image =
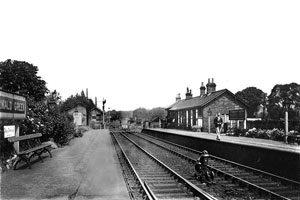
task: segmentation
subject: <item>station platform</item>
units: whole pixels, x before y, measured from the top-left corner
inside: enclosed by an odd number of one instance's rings
[[[130,198],[124,181],[120,164],[108,130],[91,130],[84,133],[82,137],[73,139],[67,147],[51,150],[53,157],[51,158],[44,154],[45,158],[43,163],[39,161],[32,161],[32,170],[24,167],[16,170],[10,170],[2,174],[0,178],[0,199],[80,199],[101,199],[129,200]]]
[[[281,141],[270,140],[266,139],[255,138],[243,137],[232,136],[228,136],[224,134],[221,134],[221,140],[218,142],[225,142],[229,143],[238,144],[256,147],[262,147],[264,148],[277,150],[291,152],[300,154],[300,145],[294,144],[287,144]],[[166,129],[158,128],[152,129],[148,129],[151,130],[168,133],[182,135],[190,136],[200,138],[214,140],[216,140],[216,133],[201,132],[197,132],[187,131],[175,129]]]

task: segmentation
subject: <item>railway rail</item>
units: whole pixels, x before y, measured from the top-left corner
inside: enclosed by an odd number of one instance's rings
[[[118,152],[118,156],[122,154],[121,159],[125,161],[120,163],[128,163],[126,169],[130,169],[131,173],[130,177],[132,178],[134,175],[134,182],[138,182],[137,190],[143,195],[135,195],[143,199],[195,199],[212,200],[217,199],[209,194],[203,191],[178,174],[141,147],[124,135],[122,135],[117,131],[111,131],[112,134],[115,141],[114,143],[119,145],[115,148]],[[130,197],[135,197],[133,195]],[[128,174],[128,171],[125,173]]]
[[[259,170],[223,159],[216,156],[210,155],[210,169],[215,172],[219,176],[217,177],[219,184],[226,180],[230,180],[233,184],[242,186],[246,187],[251,191],[255,190],[260,194],[265,196],[265,198],[276,199],[300,199],[300,183],[298,182],[281,177]],[[144,134],[135,132],[130,132],[137,137],[143,138],[161,148],[163,148],[182,158],[186,159],[189,162],[194,164],[202,152],[201,152],[185,147]],[[228,185],[232,185],[229,182]]]

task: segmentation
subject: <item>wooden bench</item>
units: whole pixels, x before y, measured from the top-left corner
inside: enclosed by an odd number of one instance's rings
[[[30,161],[35,155],[39,157],[40,161],[43,162],[43,160],[41,156],[44,152],[48,152],[51,158],[53,156],[48,148],[52,145],[50,144],[41,144],[40,140],[38,139],[43,135],[40,133],[35,133],[37,134],[32,134],[16,137],[8,138],[8,141],[14,143],[23,141],[21,142],[23,143],[19,145],[21,149],[16,148],[15,144],[14,146],[15,152],[19,159],[15,162],[14,167],[14,171],[16,168],[18,163],[22,161],[22,160],[26,162],[29,168],[31,169],[31,166]]]

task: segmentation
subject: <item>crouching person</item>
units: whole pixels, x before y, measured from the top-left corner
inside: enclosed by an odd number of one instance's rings
[[[214,173],[208,167],[209,154],[208,153],[206,150],[204,150],[199,158],[198,158],[196,162],[195,169],[196,170],[195,175],[196,179],[200,181],[202,183],[209,184],[213,184],[214,177]]]

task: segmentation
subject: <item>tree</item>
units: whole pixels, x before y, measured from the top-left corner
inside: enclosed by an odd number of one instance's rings
[[[37,76],[38,71],[38,67],[23,61],[14,61],[9,59],[3,62],[0,62],[0,86],[5,90],[12,92],[16,92],[27,97],[33,98],[34,101],[39,101],[43,99],[48,91],[45,81],[40,78],[42,77]]]
[[[79,105],[85,107],[87,109],[87,113],[88,112],[92,111],[90,110],[96,107],[93,101],[92,100],[85,97],[84,93],[81,93],[81,95],[77,94],[74,96],[72,95],[65,100],[61,105],[61,112],[65,112]]]
[[[55,142],[62,144],[68,142],[69,136],[74,133],[74,129],[73,124],[68,117],[61,114],[57,108],[56,104],[61,98],[59,94],[56,90],[50,93],[46,86],[46,82],[37,75],[38,71],[38,67],[23,61],[14,61],[9,59],[3,62],[0,62],[0,85],[2,89],[12,92],[15,92],[20,94],[26,96],[27,100],[28,109],[26,118],[20,122],[20,135],[41,132],[43,135],[43,139],[53,138]],[[53,108],[48,105],[50,101],[55,104]]]
[[[155,118],[159,117],[159,118],[164,120],[166,118],[167,114],[166,110],[164,108],[158,107],[156,108],[154,108],[149,111],[149,115],[151,120]]]
[[[120,121],[122,117],[121,116],[121,112],[120,111],[112,110],[113,111],[109,111],[110,122],[111,121],[118,121],[116,120]]]
[[[149,120],[149,114],[146,108],[137,108],[139,109],[135,109],[133,112],[133,118],[136,119]]]
[[[249,109],[247,111],[248,117],[256,117],[256,114],[260,105],[264,105],[265,99],[266,94],[261,90],[256,88],[257,87],[247,87],[247,88],[243,90],[236,93],[236,96],[242,99],[249,105]]]
[[[273,119],[277,119],[284,118],[284,112],[285,112],[283,107],[284,99],[289,98],[292,102],[291,110],[289,112],[289,120],[299,120],[300,102],[300,85],[296,83],[291,83],[289,84],[285,84],[283,85],[279,84],[275,85],[271,91],[271,93],[268,97],[268,110],[271,118]]]

